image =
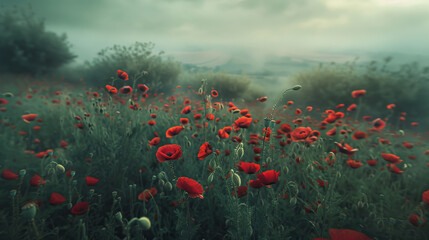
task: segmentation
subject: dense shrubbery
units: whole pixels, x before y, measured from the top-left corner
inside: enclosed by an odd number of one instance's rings
[[[90,62],[87,62],[86,68],[83,72],[83,78],[93,85],[98,86],[103,86],[116,78],[116,68],[127,72],[132,80],[136,79],[140,82],[144,82],[153,89],[167,89],[173,87],[177,84],[178,77],[181,71],[181,64],[173,59],[169,58],[166,59],[162,57],[163,52],[156,54],[153,53],[154,43],[144,43],[136,42],[135,44],[128,46],[122,46],[116,45],[112,47],[104,49],[99,52],[97,57]]]
[[[32,75],[49,73],[55,70],[59,67],[71,61],[75,56],[70,52],[68,43],[65,34],[58,36],[57,34],[45,30],[44,21],[35,17],[32,13],[15,9],[11,11],[0,11],[0,73],[28,74]]]
[[[427,93],[429,90],[429,67],[423,68],[416,63],[402,65],[398,70],[388,66],[389,58],[387,58],[383,64],[378,64],[374,61],[364,68],[360,69],[353,64],[322,66],[316,69],[298,74],[293,80],[294,83],[303,85],[302,94],[296,95],[296,100],[304,104],[323,107],[324,106],[334,106],[339,103],[351,104],[353,100],[350,96],[351,91],[361,89],[368,90],[362,101],[367,104],[365,111],[369,113],[382,113],[387,111],[386,105],[394,103],[396,106],[396,111],[407,112],[408,116],[416,119],[421,118],[428,117],[429,110],[429,106],[426,104],[429,100]]]
[[[205,72],[188,73],[182,74],[182,82],[186,85],[190,85],[194,89],[198,89],[201,85],[201,80],[207,80],[208,86],[208,90],[215,89],[221,93],[220,97],[224,100],[239,99],[243,99],[248,101],[253,100],[260,96],[264,93],[261,90],[256,88],[251,85],[252,80],[246,76],[242,75],[234,75],[222,72],[204,71]]]

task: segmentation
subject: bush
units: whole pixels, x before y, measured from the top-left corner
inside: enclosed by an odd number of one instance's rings
[[[10,11],[6,10],[0,12],[0,73],[27,74],[32,75],[49,73],[55,70],[59,67],[73,60],[76,57],[70,52],[68,43],[65,34],[59,35],[45,30],[44,21],[35,17],[34,14],[23,10],[14,9]]]
[[[85,79],[91,84],[97,86],[103,86],[112,82],[112,80],[117,79],[116,74],[116,70],[122,70],[128,73],[131,81],[136,80],[140,83],[145,83],[152,89],[159,89],[157,90],[172,88],[177,84],[178,77],[181,71],[181,65],[179,62],[175,61],[170,58],[164,59],[162,57],[163,51],[157,54],[153,54],[154,43],[144,43],[136,42],[135,44],[128,46],[123,46],[115,45],[112,47],[103,49],[99,52],[97,57],[92,60],[92,62],[87,62],[83,74]]]
[[[353,90],[365,89],[367,92],[362,99],[363,106],[366,112],[372,114],[387,112],[386,105],[393,103],[396,105],[395,111],[406,112],[408,117],[416,119],[423,119],[429,116],[429,106],[426,104],[429,100],[427,93],[429,90],[429,67],[422,68],[416,63],[404,64],[397,69],[387,66],[391,58],[386,58],[384,63],[381,65],[374,61],[363,67],[356,67],[354,64],[322,66],[316,69],[298,74],[292,79],[293,83],[302,85],[303,87],[300,94],[296,94],[296,100],[303,104],[321,107],[334,107],[340,103],[349,104],[358,102],[350,96]]]
[[[255,100],[257,98],[262,96],[261,90],[257,89],[256,87],[252,87],[251,83],[251,79],[244,75],[235,75],[222,72],[204,71],[206,72],[186,73],[181,76],[182,80],[181,82],[182,84],[191,86],[194,89],[199,89],[201,85],[201,80],[204,79],[208,81],[207,89],[209,92],[212,88],[218,91],[223,101],[226,101],[234,99],[243,99],[247,101]]]

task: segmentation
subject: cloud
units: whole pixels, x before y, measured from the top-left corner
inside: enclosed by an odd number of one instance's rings
[[[57,32],[66,32],[78,55],[88,58],[102,47],[114,44],[127,44],[137,41],[151,41],[166,51],[184,51],[194,49],[231,51],[235,48],[246,49],[253,52],[270,54],[309,51],[319,52],[328,51],[346,51],[359,49],[363,51],[395,51],[415,53],[429,52],[429,47],[425,41],[425,36],[429,30],[429,21],[426,16],[429,9],[429,2],[421,0],[371,0],[367,1],[353,0],[310,0],[295,1],[289,0],[165,0],[102,0],[85,0],[63,1],[40,0],[31,2],[37,15],[45,17],[47,28]],[[21,0],[7,0],[1,3],[8,5],[23,5],[28,2]]]

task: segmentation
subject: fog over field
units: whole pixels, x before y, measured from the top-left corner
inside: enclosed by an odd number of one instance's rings
[[[5,6],[24,6],[30,3],[36,15],[45,18],[47,29],[60,33],[64,32],[73,46],[72,50],[78,55],[77,61],[90,60],[101,48],[117,44],[128,44],[138,41],[155,43],[157,48],[185,62],[203,64],[210,66],[225,64],[232,58],[244,58],[249,64],[259,66],[273,57],[286,56],[319,61],[347,61],[357,57],[365,58],[377,55],[402,54],[428,57],[429,47],[427,43],[429,2],[421,0],[371,0],[367,1],[353,0],[348,1],[334,0],[311,0],[296,1],[274,0],[270,1],[254,0],[239,1],[235,0],[210,1],[206,0],[164,0],[160,1],[146,0],[102,0],[86,1],[82,0],[66,1],[40,0],[35,1],[13,0],[4,0],[0,3]]]

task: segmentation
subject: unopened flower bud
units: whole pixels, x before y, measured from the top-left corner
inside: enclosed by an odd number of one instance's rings
[[[292,88],[294,90],[299,90],[303,87],[301,85],[297,85]]]
[[[17,191],[16,189],[12,189],[11,191],[10,189],[10,195],[13,199],[16,195]]]
[[[21,216],[26,219],[29,220],[35,219],[34,218],[36,214],[36,204],[33,202],[28,202],[30,203],[26,203],[21,209]]]
[[[26,174],[26,169],[21,169],[19,172],[20,177],[24,177]]]
[[[150,220],[146,217],[142,217],[138,219],[138,220],[142,226],[144,230],[149,230],[151,226],[151,224]]]

